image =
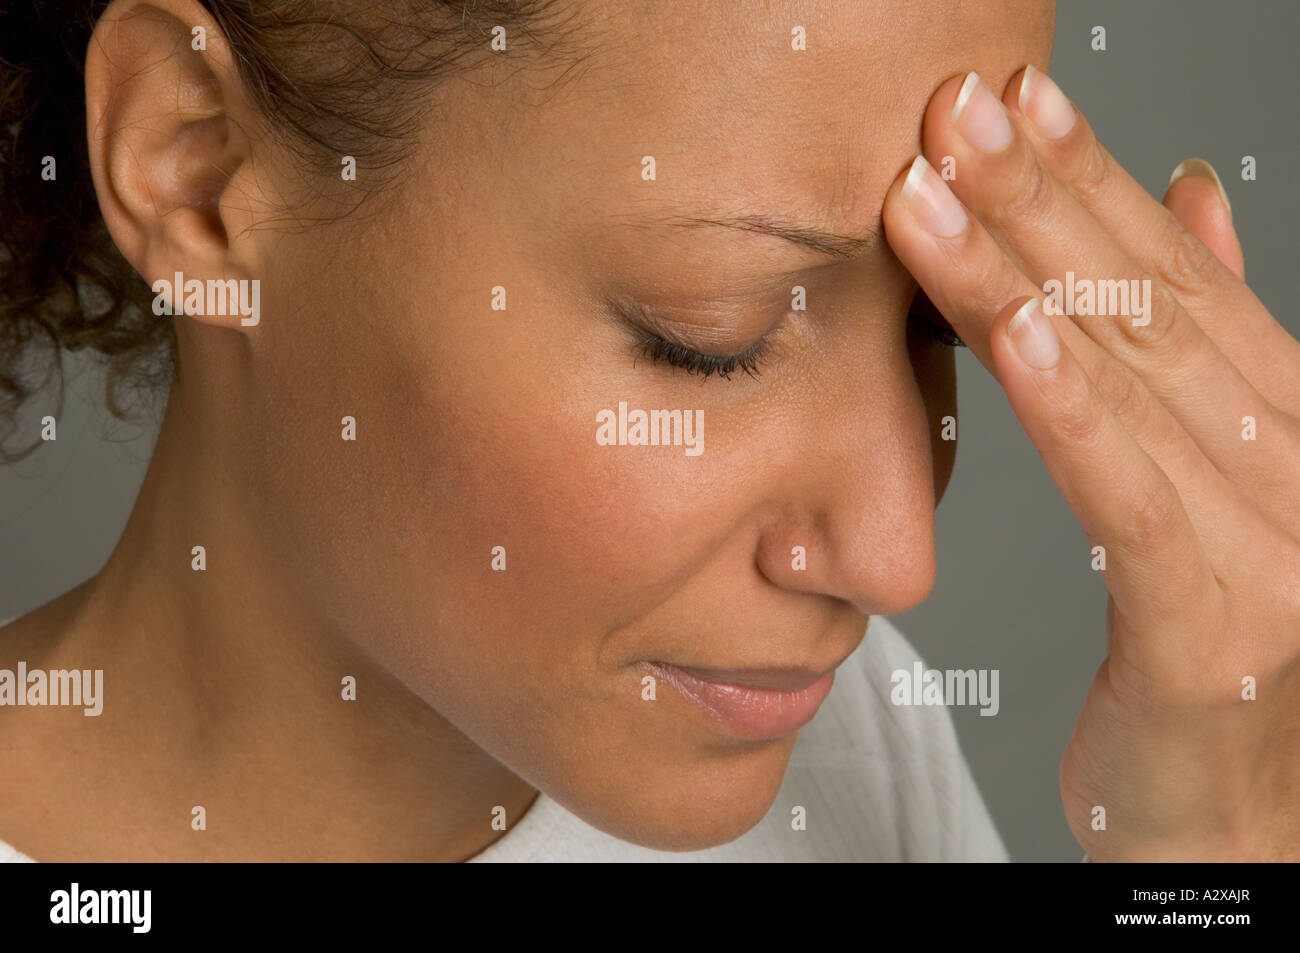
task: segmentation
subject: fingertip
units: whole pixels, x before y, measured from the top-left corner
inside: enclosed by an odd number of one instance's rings
[[[1025,99],[1029,86],[1032,81],[1032,74],[1038,70],[1032,64],[1028,64],[1010,77],[1004,89],[1002,100],[1004,106],[1011,115],[1023,117]]]
[[[1218,175],[1210,163],[1202,159],[1193,157],[1185,160],[1175,167],[1168,182],[1170,187],[1188,176],[1195,176],[1199,179],[1207,179],[1213,183],[1227,211],[1231,215],[1231,206],[1229,198]]]
[[[1062,356],[1061,342],[1048,316],[1043,309],[1041,298],[1031,297],[1024,300],[1010,317],[1006,319],[1005,334],[1020,362],[1035,371],[1049,370],[1059,364]]]
[[[963,88],[967,86],[971,73],[967,71],[950,77],[940,84],[931,97],[922,116],[921,131],[922,153],[932,157],[954,154],[953,143],[960,139],[955,130],[953,116]]]
[[[1201,160],[1187,160],[1177,168],[1162,203],[1182,225],[1194,234],[1227,267],[1240,278],[1244,278],[1244,258],[1226,195],[1212,168]]]

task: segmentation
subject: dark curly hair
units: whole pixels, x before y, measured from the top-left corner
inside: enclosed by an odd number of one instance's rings
[[[83,65],[93,28],[111,0],[0,0],[0,459],[17,459],[41,444],[36,440],[19,452],[5,452],[24,401],[52,384],[62,408],[62,350],[93,349],[106,359],[106,403],[116,418],[128,415],[123,393],[142,387],[148,393],[172,379],[176,343],[174,325],[153,315],[151,290],[113,245],[99,209],[88,164]],[[198,0],[222,29],[233,50],[244,84],[281,139],[324,175],[336,176],[339,155],[352,155],[372,169],[397,170],[421,118],[420,96],[445,77],[483,60],[494,25],[506,26],[512,53],[520,46],[574,64],[585,58],[569,43],[568,23],[549,0]],[[56,160],[56,180],[41,180],[46,156]]]

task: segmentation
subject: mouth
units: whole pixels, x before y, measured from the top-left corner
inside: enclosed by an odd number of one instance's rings
[[[773,740],[794,732],[811,720],[831,689],[834,679],[834,669],[818,672],[795,669],[730,670],[684,667],[656,661],[649,664],[660,678],[734,734],[750,740]]]

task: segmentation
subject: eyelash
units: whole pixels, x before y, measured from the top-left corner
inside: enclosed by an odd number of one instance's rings
[[[920,333],[930,338],[943,346],[954,348],[963,348],[968,347],[950,326],[940,325],[913,311],[909,316],[909,327],[920,327]]]
[[[706,355],[643,330],[635,348],[654,364],[667,364],[691,374],[699,375],[706,378],[715,374],[726,380],[739,369],[754,378],[758,376],[760,366],[768,351],[768,341],[764,337],[739,354],[722,356]],[[939,325],[913,312],[909,317],[909,326],[918,328],[920,333],[943,346],[955,348],[967,346],[951,328]]]
[[[722,356],[706,355],[642,330],[636,346],[638,351],[655,364],[667,364],[691,374],[696,374],[706,378],[714,374],[723,379],[730,379],[730,375],[740,369],[752,377],[758,377],[759,367],[768,350],[768,338],[762,338],[739,354]]]

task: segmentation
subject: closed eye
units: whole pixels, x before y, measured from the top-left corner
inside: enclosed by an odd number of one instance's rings
[[[643,309],[624,305],[616,309],[626,318],[632,317],[629,310],[643,320],[627,320],[637,335],[634,350],[655,364],[664,364],[704,378],[715,375],[726,380],[737,371],[742,371],[752,377],[758,377],[760,368],[769,351],[771,334],[781,330],[776,328],[739,353],[724,355],[707,354],[646,330],[642,322],[651,323]],[[944,347],[967,347],[922,290],[918,291],[908,315],[908,329]]]
[[[944,346],[953,348],[968,347],[965,343],[947,323],[941,325],[912,311],[909,315],[909,327],[923,336]]]
[[[714,374],[725,380],[739,369],[754,378],[759,377],[759,368],[768,351],[769,344],[766,337],[760,339],[744,351],[737,354],[720,356],[705,354],[645,331],[640,331],[636,349],[656,364],[663,363],[706,378]],[[909,317],[909,329],[943,346],[954,348],[967,347],[948,323],[939,324],[917,312],[910,312]]]
[[[762,338],[740,353],[731,355],[708,355],[662,338],[649,332],[640,331],[636,349],[654,363],[663,363],[705,378],[715,374],[724,379],[729,379],[731,374],[740,369],[752,377],[758,377],[759,366],[768,348],[767,338]]]
[[[936,342],[949,347],[967,347],[923,290],[918,290],[909,309],[909,328]]]
[[[752,344],[738,352],[727,354],[712,354],[697,350],[677,339],[671,325],[638,302],[629,298],[611,298],[606,300],[610,313],[616,316],[621,324],[635,335],[633,350],[654,364],[665,364],[680,370],[706,378],[715,375],[727,380],[737,371],[742,371],[752,377],[757,377],[761,363],[767,357],[772,336],[780,333],[780,325],[770,328]]]

